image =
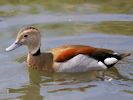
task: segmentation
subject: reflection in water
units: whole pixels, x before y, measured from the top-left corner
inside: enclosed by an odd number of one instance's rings
[[[111,13],[132,13],[133,1],[131,0],[11,0],[0,0],[0,4],[1,8],[0,12],[0,16],[11,16],[23,14],[32,14],[45,13],[43,12],[47,13],[47,11],[54,12],[71,13],[87,13],[87,14],[99,12],[104,13],[102,12]],[[4,5],[6,6],[3,6]]]
[[[133,94],[133,91],[127,90],[123,90],[123,92],[126,92],[130,94]]]
[[[55,90],[48,91],[48,93],[51,93],[64,91],[76,91],[85,92],[85,90],[92,87],[96,87],[96,85],[87,85],[89,86],[85,86],[74,88],[63,88]]]
[[[84,92],[88,91],[90,88],[94,88],[98,86],[98,85],[90,83],[93,81],[99,81],[99,75],[101,75],[101,72],[97,71],[92,71],[84,73],[52,73],[40,71],[34,70],[29,68],[29,79],[30,83],[29,84],[17,89],[9,89],[9,93],[19,93],[24,95],[18,96],[18,98],[25,100],[41,100],[50,93],[50,94],[53,93],[55,94],[59,92],[66,92],[66,93],[75,91]],[[116,78],[119,74],[115,67],[106,72],[106,75],[111,75],[111,77]],[[45,95],[40,95],[43,94]],[[101,82],[101,79],[100,80]]]
[[[49,100],[53,100],[57,99],[62,100],[66,99],[73,100],[110,100],[114,99],[119,100],[124,100],[128,99],[132,100],[133,92],[133,63],[129,62],[116,66],[116,68],[109,69],[105,74],[105,75],[113,78],[114,80],[110,82],[101,80],[101,78],[97,78],[102,76],[101,72],[93,72],[69,74],[63,73],[52,73],[37,71],[30,69],[27,71],[23,67],[25,66],[19,66],[25,61],[26,57],[25,55],[27,51],[22,48],[14,52],[7,54],[1,54],[2,50],[12,42],[16,36],[16,33],[21,26],[26,25],[33,25],[37,26],[40,30],[43,36],[42,40],[44,43],[43,48],[49,49],[49,48],[64,44],[82,44],[108,48],[116,50],[121,50],[125,51],[128,50],[132,51],[133,45],[133,41],[132,37],[116,35],[95,34],[91,32],[106,33],[117,34],[115,33],[132,35],[133,29],[133,17],[132,12],[133,4],[133,0],[0,0],[0,43],[1,41],[0,52],[0,99],[9,99],[36,100],[40,100],[44,99]],[[74,34],[78,35],[74,37],[71,36]],[[54,36],[64,36],[60,38]],[[133,56],[131,56],[131,61],[133,60]],[[46,38],[49,36],[54,38]],[[69,35],[68,37],[64,37],[67,35]],[[83,33],[89,33],[87,34]]]
[[[123,22],[125,21],[106,21],[108,22],[104,22],[98,23],[92,26],[92,30],[105,33],[116,34],[122,34],[129,35],[133,35],[132,31],[133,33],[133,22],[127,21]]]
[[[21,98],[25,100],[31,100],[29,99],[34,100],[42,100],[43,97],[40,95],[40,89],[41,77],[42,73],[40,73],[34,70],[30,70],[29,68],[29,74],[30,84],[25,87],[25,91],[26,91],[24,96],[20,97]]]
[[[25,94],[19,97],[20,98],[24,100],[42,100],[43,97],[40,95],[40,89],[41,77],[41,73],[38,72],[33,70],[29,70],[29,75],[30,83],[27,85],[26,85],[19,89],[9,89],[10,94],[11,93],[13,93],[20,92],[18,93],[23,93]]]

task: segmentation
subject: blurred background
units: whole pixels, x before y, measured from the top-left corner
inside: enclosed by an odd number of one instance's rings
[[[108,70],[105,75],[114,79],[114,80],[110,82],[101,80],[96,76],[99,76],[99,72],[93,72],[70,74],[63,73],[59,74],[45,73],[40,71],[36,71],[27,68],[26,63],[27,47],[22,47],[12,52],[8,53],[4,52],[4,49],[10,45],[15,40],[17,33],[22,27],[30,25],[37,27],[40,31],[42,35],[42,51],[64,44],[81,44],[112,49],[120,52],[124,52],[128,51],[133,52],[133,0],[0,0],[0,59],[0,100],[56,100],[54,99],[63,100],[83,100],[87,99],[100,100],[110,100],[115,99],[128,100],[132,100],[133,96],[133,55],[113,68]]]

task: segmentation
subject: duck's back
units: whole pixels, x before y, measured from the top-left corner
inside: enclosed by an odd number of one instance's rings
[[[60,46],[56,48],[51,49],[51,51],[54,57],[54,61],[57,62],[63,62],[67,61],[76,56],[79,54],[83,54],[88,55],[92,53],[95,49],[94,47],[82,45],[67,45],[63,46]]]

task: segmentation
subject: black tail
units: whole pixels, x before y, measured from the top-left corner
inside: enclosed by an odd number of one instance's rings
[[[117,56],[116,58],[120,60],[131,55],[131,53],[122,53],[118,55]]]

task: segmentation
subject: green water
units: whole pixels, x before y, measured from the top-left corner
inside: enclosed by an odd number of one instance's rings
[[[0,44],[1,42],[0,51],[0,100],[68,100],[66,99],[73,100],[113,100],[133,100],[133,58],[132,54],[128,59],[126,59],[104,73],[107,77],[111,77],[114,79],[110,82],[104,79],[104,81],[100,78],[101,72],[72,73],[71,74],[63,73],[51,73],[39,71],[32,70],[27,68],[26,63],[27,47],[22,47],[14,51],[7,53],[3,50],[7,47],[15,40],[17,33],[21,27],[29,25],[33,25],[39,29],[42,35],[42,51],[64,44],[81,44],[107,48],[115,50],[119,52],[124,52],[126,51],[133,52],[133,13],[133,0],[0,0]]]

